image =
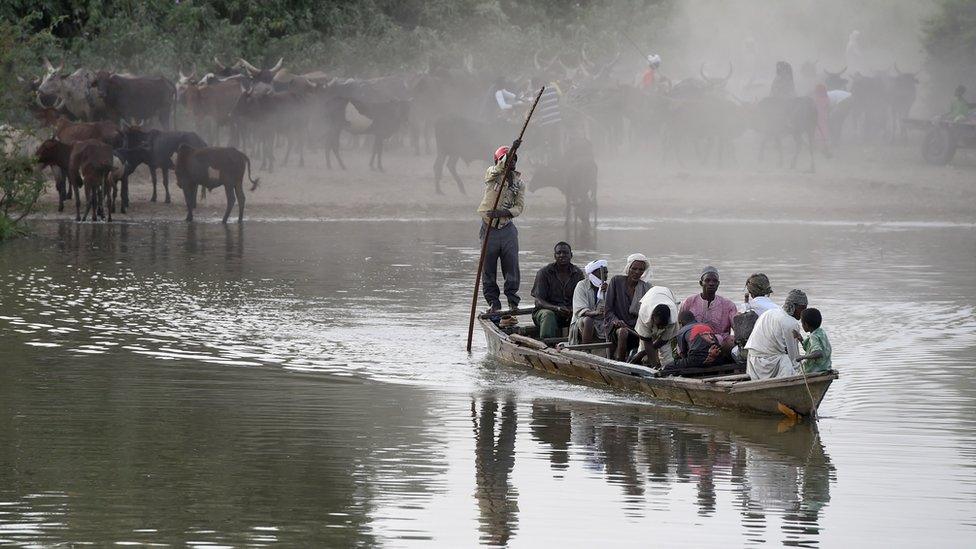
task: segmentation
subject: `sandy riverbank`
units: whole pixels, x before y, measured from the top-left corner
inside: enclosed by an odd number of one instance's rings
[[[656,154],[635,152],[615,158],[605,155],[598,157],[600,217],[630,216],[697,218],[798,219],[803,220],[976,222],[976,155],[961,150],[953,165],[940,167],[923,164],[915,146],[887,146],[848,151],[833,159],[817,158],[817,173],[775,167],[775,153],[767,155],[767,163],[758,166],[751,148],[742,146],[737,165],[724,168],[659,167]],[[327,218],[360,217],[461,218],[471,215],[478,201],[479,184],[485,165],[458,166],[468,193],[462,196],[448,174],[442,184],[445,194],[434,193],[431,155],[415,156],[403,148],[386,154],[386,174],[368,170],[366,154],[355,151],[345,153],[348,171],[326,169],[323,155],[307,153],[305,167],[297,167],[295,160],[273,172],[254,171],[261,179],[259,190],[247,193],[246,218]],[[132,205],[127,215],[118,215],[119,220],[180,220],[185,214],[182,193],[171,181],[172,204],[160,202],[150,203],[151,187],[145,167],[137,171],[131,187]],[[563,198],[554,188],[528,195],[525,218],[562,216]],[[226,200],[220,190],[200,203],[197,218],[220,217]],[[69,211],[59,215],[53,185],[42,199],[38,215],[47,218],[70,217]],[[799,165],[806,169],[810,157],[801,154]],[[525,168],[531,192],[531,168]]]

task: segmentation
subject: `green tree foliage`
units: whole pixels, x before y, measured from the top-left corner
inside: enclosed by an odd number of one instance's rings
[[[577,50],[581,38],[592,43],[592,51],[620,47],[619,36],[609,41],[603,33],[628,28],[638,34],[647,35],[641,25],[651,24],[667,0],[577,0],[573,3],[556,0],[517,1],[513,0],[275,0],[252,2],[244,0],[10,0],[0,5],[0,20],[22,23],[24,33],[49,32],[71,63],[144,72],[164,72],[210,68],[215,55],[227,62],[243,56],[253,63],[272,63],[282,55],[293,70],[327,69],[346,74],[376,74],[425,66],[434,57],[447,54],[455,64],[468,53],[489,68],[501,67],[507,53],[531,51],[539,46],[555,51],[561,47]],[[518,64],[531,63],[531,56],[516,56]],[[603,24],[610,17],[616,24],[608,26]]]
[[[961,83],[967,84],[972,89],[976,88],[976,0],[942,0],[937,13],[927,21],[923,29],[923,45],[928,57],[927,70],[934,78],[934,84],[939,90],[939,95],[949,98],[953,87]]]

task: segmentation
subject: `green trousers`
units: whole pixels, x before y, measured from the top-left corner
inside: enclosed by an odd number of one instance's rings
[[[535,324],[539,329],[539,339],[548,338],[560,337],[560,328],[568,326],[571,319],[562,316],[553,311],[546,309],[541,309],[533,313],[532,317]]]

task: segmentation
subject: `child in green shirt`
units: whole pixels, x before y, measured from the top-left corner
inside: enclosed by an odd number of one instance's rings
[[[816,373],[830,370],[832,366],[831,359],[832,349],[826,334],[821,328],[822,318],[820,311],[815,308],[807,308],[801,315],[801,323],[803,330],[810,334],[805,340],[798,332],[794,331],[794,337],[801,342],[804,352],[797,360],[802,363],[801,368],[804,373]]]

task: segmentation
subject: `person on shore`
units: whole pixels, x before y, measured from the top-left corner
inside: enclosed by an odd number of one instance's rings
[[[806,293],[795,289],[790,291],[782,308],[767,311],[759,317],[746,344],[747,354],[747,372],[752,380],[765,379],[795,375],[797,362],[800,355],[795,334],[799,320],[808,303]]]
[[[803,373],[816,373],[828,371],[832,366],[831,359],[832,349],[826,334],[822,328],[822,316],[819,310],[815,308],[807,308],[802,313],[800,318],[802,329],[810,334],[804,339],[799,332],[794,331],[794,336],[797,341],[801,342],[804,354],[798,357]]]
[[[590,262],[584,268],[585,279],[578,282],[574,291],[572,308],[573,312],[569,333],[569,344],[586,344],[606,340],[605,318],[605,299],[607,287],[608,263],[603,259]]]
[[[482,220],[478,240],[484,240],[488,225],[492,223],[492,229],[489,235],[482,274],[482,292],[492,312],[501,310],[499,286],[496,281],[497,266],[500,261],[504,282],[504,290],[510,310],[516,309],[520,301],[518,291],[520,284],[520,275],[518,259],[518,232],[512,220],[521,214],[524,208],[525,187],[521,179],[521,174],[516,170],[517,154],[513,158],[511,169],[503,183],[502,179],[509,147],[501,146],[494,153],[494,165],[489,167],[486,173],[484,196],[477,210]],[[492,209],[500,188],[501,194],[497,209]]]
[[[534,323],[539,329],[539,339],[559,337],[560,328],[569,327],[573,314],[572,310],[574,293],[578,283],[585,279],[583,271],[570,262],[573,256],[571,246],[565,242],[559,242],[554,247],[554,262],[543,267],[537,272],[531,295],[534,296],[536,309],[532,316]]]
[[[626,362],[629,352],[637,348],[640,340],[635,331],[641,300],[645,294],[651,287],[649,259],[642,254],[637,253],[629,255],[623,274],[615,275],[608,283],[605,318],[610,340],[615,344],[614,359]]]
[[[950,108],[947,117],[949,121],[956,122],[964,121],[973,114],[973,111],[976,106],[965,99],[966,87],[960,84],[956,89],[952,100],[950,104]]]
[[[702,289],[700,293],[690,296],[681,304],[679,312],[684,311],[689,311],[693,313],[697,321],[710,325],[722,345],[730,348],[732,343],[731,334],[733,319],[737,313],[737,308],[734,302],[716,294],[720,284],[719,272],[714,266],[706,266],[701,273],[699,283]]]
[[[745,285],[746,291],[744,298],[745,302],[744,307],[744,311],[754,311],[757,315],[761,315],[766,311],[778,308],[778,306],[768,297],[772,292],[771,284],[767,276],[763,273],[754,273],[748,277]]]
[[[638,351],[632,362],[645,364],[651,367],[669,366],[677,357],[678,309],[675,296],[669,288],[662,286],[652,286],[645,294],[641,300],[636,329],[640,339]]]

